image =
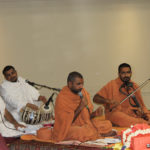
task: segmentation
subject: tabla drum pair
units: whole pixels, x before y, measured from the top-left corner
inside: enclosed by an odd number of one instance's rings
[[[24,107],[22,110],[21,117],[22,121],[26,123],[27,124],[32,124],[30,125],[38,124],[44,121],[48,121],[53,117],[54,111],[54,107],[52,103],[50,103],[48,108],[45,109],[43,104],[39,109],[40,110],[34,110],[29,107]]]

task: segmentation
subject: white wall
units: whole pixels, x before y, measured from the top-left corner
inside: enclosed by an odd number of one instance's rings
[[[125,62],[131,64],[133,71],[133,80],[140,84],[150,77],[150,41],[150,18],[150,0],[65,0],[0,0],[0,70],[2,70],[4,66],[10,64],[15,66],[20,75],[32,81],[52,87],[61,88],[66,84],[66,80],[68,73],[75,70],[81,72],[85,79],[85,86],[92,96],[105,84],[110,80],[117,77],[117,68],[120,63]],[[146,104],[150,109],[150,85],[148,85],[141,90]],[[51,91],[47,90],[43,90],[40,92],[48,97]],[[0,74],[0,82],[4,79]]]

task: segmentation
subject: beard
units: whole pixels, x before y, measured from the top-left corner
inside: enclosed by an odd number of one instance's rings
[[[12,78],[11,77],[11,82],[17,82],[18,78],[16,77]]]
[[[125,77],[121,79],[124,83],[128,83],[130,81],[130,77]]]
[[[78,94],[82,89],[77,90],[73,89],[70,90],[75,94]]]

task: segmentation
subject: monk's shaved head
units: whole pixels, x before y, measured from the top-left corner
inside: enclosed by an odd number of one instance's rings
[[[74,78],[79,78],[83,79],[83,76],[78,72],[74,71],[74,72],[69,73],[67,80],[67,82],[72,82],[76,79]]]
[[[79,72],[74,72],[76,71],[69,73],[67,80],[67,83],[70,90],[75,94],[77,94],[82,90],[84,82],[83,77]]]
[[[126,63],[123,63],[119,65],[118,69],[118,73],[120,73],[122,68],[128,67],[128,69],[129,67],[131,72],[131,66],[130,65]]]

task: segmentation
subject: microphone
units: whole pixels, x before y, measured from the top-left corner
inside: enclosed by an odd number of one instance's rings
[[[34,82],[30,82],[29,80],[25,80],[25,82],[32,86],[36,85],[35,84]]]
[[[81,91],[77,93],[79,94],[77,95],[79,95],[82,100],[83,96],[83,95]],[[86,107],[89,113],[90,113],[90,111],[88,105],[84,106]]]
[[[77,93],[79,94],[77,95],[79,95],[82,100],[83,96],[83,95],[81,91]]]
[[[52,93],[52,94],[48,100],[45,104],[44,108],[47,109],[49,109],[49,103],[52,102],[53,102],[53,97],[55,93]]]

